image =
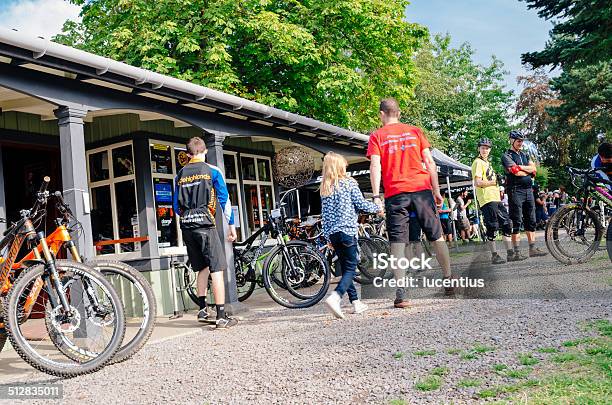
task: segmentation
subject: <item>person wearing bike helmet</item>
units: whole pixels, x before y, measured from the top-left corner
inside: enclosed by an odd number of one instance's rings
[[[502,163],[506,172],[506,186],[509,199],[509,216],[512,222],[512,239],[514,254],[511,260],[521,260],[525,258],[520,252],[520,227],[524,225],[529,245],[529,257],[547,256],[547,253],[536,247],[536,227],[535,202],[532,188],[537,169],[535,163],[521,150],[525,137],[519,130],[512,130],[509,134],[510,148],[502,155]]]
[[[512,233],[512,225],[508,213],[501,200],[501,194],[497,176],[489,159],[492,143],[489,139],[483,138],[478,143],[478,150],[479,154],[472,164],[472,175],[476,189],[476,198],[480,207],[486,230],[487,243],[491,252],[491,264],[502,264],[506,262],[497,252],[495,241],[496,235],[500,228],[507,251],[507,261],[514,261],[523,259],[515,255],[510,238]]]

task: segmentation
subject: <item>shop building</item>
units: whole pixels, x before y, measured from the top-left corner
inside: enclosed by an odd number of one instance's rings
[[[192,136],[203,136],[208,146],[208,161],[224,171],[238,223],[238,238],[245,238],[261,226],[283,190],[274,179],[271,162],[275,152],[291,144],[303,145],[315,158],[316,170],[320,170],[322,155],[330,150],[340,153],[352,164],[364,163],[368,136],[187,82],[152,72],[11,30],[0,29],[0,217],[17,220],[19,210],[28,206],[44,175],[52,177],[50,190],[61,190],[84,229],[78,238],[79,249],[87,257],[103,256],[127,262],[145,273],[158,295],[160,312],[172,311],[168,272],[171,261],[186,254],[172,207],[173,178],[187,160],[184,143]],[[228,272],[228,301],[236,307],[234,271],[230,268]],[[224,241],[226,233],[222,217],[217,215],[218,230]],[[225,251],[231,256],[231,247],[228,243]]]

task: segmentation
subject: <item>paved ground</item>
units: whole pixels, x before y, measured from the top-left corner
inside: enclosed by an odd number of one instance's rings
[[[219,332],[195,324],[191,315],[176,321],[161,320],[152,342],[130,361],[107,368],[93,375],[63,381],[66,403],[238,403],[388,403],[394,399],[402,399],[409,403],[472,403],[476,390],[503,383],[506,378],[490,371],[493,364],[502,363],[512,367],[518,364],[517,354],[533,352],[542,347],[560,347],[562,342],[584,335],[580,325],[582,321],[612,317],[612,267],[602,251],[588,265],[560,266],[550,257],[502,266],[488,271],[496,287],[485,296],[501,294],[507,299],[449,299],[441,297],[438,290],[424,290],[414,293],[431,297],[414,300],[413,308],[395,311],[385,299],[368,299],[371,310],[362,315],[349,315],[346,321],[332,320],[322,305],[306,310],[288,310],[274,306],[262,295],[250,299],[253,309],[244,315],[244,320],[234,329]],[[57,380],[28,369],[8,351],[0,355],[0,384],[23,381],[48,382]],[[440,388],[429,393],[415,389],[415,383],[426,377],[436,366],[449,368]],[[457,270],[470,276],[479,275],[478,270],[487,266],[474,264],[476,255],[462,253],[454,257]],[[493,349],[467,360],[451,348],[466,353],[477,344]],[[457,383],[467,377],[484,380],[479,388],[460,388]],[[533,299],[533,292],[542,291],[542,297]]]

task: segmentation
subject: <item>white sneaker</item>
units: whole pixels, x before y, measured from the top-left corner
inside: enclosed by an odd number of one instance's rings
[[[345,317],[342,311],[340,306],[341,298],[337,292],[333,291],[328,297],[325,301],[325,303],[328,308],[336,318],[344,319]]]
[[[358,314],[360,314],[364,312],[368,309],[368,305],[359,300],[357,300],[352,303],[353,307],[353,313]]]

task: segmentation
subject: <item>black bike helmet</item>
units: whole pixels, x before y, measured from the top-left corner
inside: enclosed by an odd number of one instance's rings
[[[483,146],[487,146],[490,148],[492,147],[492,143],[490,139],[486,138],[481,138],[478,143],[478,147]]]
[[[511,130],[509,134],[509,138],[513,140],[523,140],[526,138],[521,131],[517,130]]]

